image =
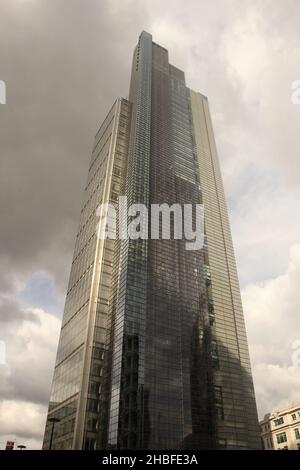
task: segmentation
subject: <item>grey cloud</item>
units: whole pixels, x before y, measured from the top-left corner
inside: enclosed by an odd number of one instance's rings
[[[1,310],[0,329],[0,338],[6,345],[6,360],[4,365],[0,364],[0,400],[12,400],[46,405],[49,399],[49,394],[53,371],[60,321],[54,316],[37,309],[33,310],[28,309],[24,310],[20,306],[16,306],[15,301],[7,301],[3,303],[4,310]],[[3,312],[7,314],[7,321],[3,322]],[[11,317],[8,309],[11,307]]]
[[[80,206],[94,134],[112,103],[118,95],[126,96],[131,65],[129,58],[139,32],[143,28],[141,10],[134,11],[129,2],[122,2],[117,5],[109,1],[43,0],[36,2],[19,2],[3,0],[0,5],[1,79],[7,83],[7,104],[0,109],[0,136],[1,148],[0,171],[0,205],[1,219],[0,242],[0,291],[6,295],[17,295],[14,284],[16,279],[23,282],[33,272],[43,270],[53,275],[59,288],[64,291],[69,270]],[[30,325],[35,317],[33,313],[21,311],[17,302],[7,300],[1,311],[1,339],[7,344],[7,366],[0,366],[0,396],[2,400],[11,400],[7,406],[6,433],[12,433],[29,442],[35,437],[42,437],[43,425],[34,430],[19,421],[14,410],[25,407],[28,412],[28,419],[32,419],[28,406],[33,410],[36,403],[44,405],[48,402],[58,336],[59,321],[47,318],[49,323],[57,321],[50,332],[47,322],[35,325],[37,332],[33,332]],[[45,419],[45,406],[39,416],[40,423]]]
[[[25,273],[31,270],[42,268],[54,274],[58,283],[64,288],[74,242],[80,204],[93,138],[99,124],[117,95],[126,95],[130,68],[129,54],[137,38],[137,32],[126,26],[130,16],[136,17],[133,12],[129,15],[124,8],[121,18],[111,7],[110,2],[67,0],[62,2],[55,0],[28,3],[5,1],[0,5],[0,41],[2,45],[1,78],[7,82],[7,104],[1,107],[0,124],[1,159],[0,199],[1,223],[0,257],[7,259],[8,270],[1,270],[2,278],[8,283],[13,270]]]
[[[11,298],[0,298],[0,322],[3,330],[4,324],[8,324],[18,322],[19,324],[25,321],[39,323],[39,318],[31,312],[22,309],[19,303],[15,300]]]
[[[261,279],[264,264],[269,264],[268,276],[275,268],[271,249],[265,250],[266,240],[254,236],[261,227],[253,209],[247,218],[244,211],[262,201],[267,212],[266,199],[256,196],[255,182],[244,179],[250,166],[258,167],[263,175],[271,167],[280,173],[280,194],[286,194],[286,206],[296,193],[288,188],[297,184],[300,170],[298,128],[300,106],[292,108],[289,102],[288,80],[297,79],[299,40],[298,22],[300,5],[296,0],[253,0],[195,1],[187,3],[180,0],[170,2],[127,0],[44,0],[25,2],[14,0],[1,0],[0,7],[1,80],[7,83],[7,105],[0,105],[0,208],[1,218],[0,241],[0,290],[10,299],[16,295],[15,282],[25,280],[36,271],[47,271],[54,277],[59,288],[64,292],[70,265],[83,188],[94,134],[116,96],[127,96],[132,51],[142,28],[153,32],[155,40],[169,48],[171,62],[185,70],[188,85],[209,96],[227,194],[237,206],[232,218],[242,229],[234,229],[234,242],[242,247],[238,260],[244,266],[245,280]],[[47,403],[57,339],[58,322],[53,327],[51,318],[41,316],[39,325],[33,312],[25,312],[18,304],[10,300],[0,312],[1,327],[14,360],[0,392],[0,396],[14,399],[17,406],[22,400],[29,404]],[[254,61],[250,41],[242,43],[242,37],[253,38],[262,40],[254,45]],[[281,253],[288,252],[288,244],[295,241],[294,235],[280,245]],[[297,232],[297,226],[286,220],[286,231]],[[249,257],[249,247],[256,253],[260,263],[253,263],[253,257]],[[276,268],[276,276],[283,268],[287,253]],[[269,391],[261,381],[265,396],[263,403],[268,403]],[[251,191],[242,198],[239,194],[253,184]],[[24,327],[25,331],[12,332],[15,325]],[[33,343],[32,351],[25,346],[29,338]],[[17,432],[29,435],[25,428],[19,427]],[[266,55],[259,56],[263,45]],[[274,220],[274,227],[283,222]],[[270,233],[279,233],[269,227]],[[53,333],[47,333],[50,325]]]

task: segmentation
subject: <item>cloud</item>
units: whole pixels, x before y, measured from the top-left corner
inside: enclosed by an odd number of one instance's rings
[[[162,2],[158,0],[111,2],[107,0],[41,0],[37,2],[21,2],[17,0],[2,0],[0,6],[0,41],[2,45],[0,80],[5,80],[7,87],[7,104],[0,109],[0,202],[1,220],[0,243],[0,311],[1,333],[5,338],[10,361],[5,370],[0,367],[2,404],[13,416],[19,404],[27,404],[24,410],[34,410],[35,416],[42,416],[51,382],[59,322],[51,313],[58,313],[66,288],[93,136],[116,96],[127,96],[133,48],[142,29],[152,32],[155,41],[169,48],[170,62],[184,69],[188,85],[209,97],[213,121],[230,213],[247,319],[259,407],[262,414],[286,398],[295,399],[292,390],[298,389],[297,372],[289,361],[289,342],[298,331],[296,289],[287,266],[289,249],[300,240],[299,199],[300,145],[298,135],[300,107],[291,103],[291,83],[299,77],[300,44],[299,25],[300,3],[296,0],[217,0],[210,2],[173,0]],[[22,432],[22,426],[12,419],[8,432]],[[37,446],[36,431],[26,440]],[[292,251],[291,262],[298,263],[296,253]],[[47,281],[40,283],[40,273],[45,273]],[[289,291],[287,277],[295,287]],[[45,295],[38,297],[37,286]],[[280,299],[283,291],[286,304]]]
[[[1,297],[0,302],[0,339],[6,344],[6,361],[4,365],[0,365],[0,444],[1,448],[9,437],[17,439],[30,448],[40,448],[44,427],[56,352],[60,323],[58,318],[40,309],[24,308],[21,303],[13,299]],[[6,312],[6,316],[1,313]]]
[[[40,404],[46,404],[49,398],[49,392],[54,366],[54,361],[57,345],[60,322],[56,317],[47,313],[40,309],[26,309],[24,310],[20,307],[18,311],[18,315],[14,317],[14,321],[1,323],[1,339],[6,345],[6,365],[0,367],[0,397],[6,399],[25,400]]]
[[[0,126],[1,153],[0,204],[1,217],[0,280],[9,286],[15,272],[26,277],[28,273],[43,270],[53,274],[57,285],[64,291],[74,245],[81,201],[94,134],[117,95],[127,95],[130,70],[130,54],[137,35],[134,31],[129,33],[128,20],[137,16],[124,10],[121,17],[109,6],[111,2],[90,0],[88,9],[85,2],[75,0],[62,2],[56,0],[27,3],[25,9],[14,1],[3,0],[0,7],[0,42],[5,45],[2,51],[1,79],[7,83],[7,104],[1,107]],[[9,203],[5,202],[9,194]]]
[[[245,178],[241,177],[241,186],[230,201],[232,209],[231,214],[232,227],[236,248],[236,253],[239,266],[240,282],[243,287],[250,283],[258,282],[279,276],[285,269],[288,259],[290,247],[300,241],[300,223],[295,214],[299,213],[300,189],[293,186],[285,187],[280,184],[280,175],[272,170],[261,172],[255,172],[253,167]]]
[[[64,297],[59,290],[57,290],[53,277],[46,272],[35,272],[28,280],[19,294],[20,299],[29,306],[32,306],[36,308],[47,309],[48,311],[61,317],[63,310],[63,305]]]
[[[261,420],[267,412],[278,411],[292,406],[294,404],[299,406],[300,398],[300,373],[299,366],[292,366],[282,367],[278,365],[261,363],[263,364],[257,364],[254,368],[254,376],[256,393],[257,397],[259,416]]]
[[[290,254],[290,260],[285,273],[273,279],[260,283],[248,285],[242,292],[242,296],[246,319],[247,328],[259,409],[261,417],[267,411],[271,412],[273,408],[279,408],[295,402],[300,403],[300,366],[293,359],[295,341],[300,341],[300,326],[299,321],[300,299],[299,295],[300,273],[300,243],[292,247]]]
[[[19,303],[16,299],[7,297],[0,297],[0,323],[3,329],[4,324],[9,324],[26,320],[35,322],[39,320],[29,311],[22,311]]]
[[[0,447],[2,450],[7,440],[13,440],[17,439],[16,445],[22,444],[27,446],[28,449],[40,449],[42,444],[41,435],[42,437],[45,425],[46,413],[47,408],[44,406],[32,403],[12,400],[2,400],[0,403],[0,427],[1,431],[0,436]]]

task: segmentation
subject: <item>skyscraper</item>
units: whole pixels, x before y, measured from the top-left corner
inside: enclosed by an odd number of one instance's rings
[[[246,449],[260,448],[260,437],[247,342],[229,223],[207,98],[186,87],[184,72],[169,64],[168,50],[153,42],[150,33],[142,32],[134,52],[130,88],[129,100],[117,99],[96,135],[87,181],[72,265],[53,380],[48,416],[60,419],[55,428],[52,448],[71,449],[137,449],[204,449],[213,448]],[[96,236],[96,226],[107,223],[96,210],[100,203],[116,203],[120,195],[126,195],[128,204],[142,204],[148,208],[158,205],[204,205],[204,246],[198,250],[187,250],[184,238],[122,238],[118,230],[115,239],[102,239]],[[46,426],[43,448],[49,448],[51,424]],[[154,222],[150,215],[147,223],[149,231]],[[193,212],[189,218],[196,225]]]

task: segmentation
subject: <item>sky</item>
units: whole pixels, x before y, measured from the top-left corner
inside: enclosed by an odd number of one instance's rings
[[[188,87],[208,95],[229,210],[249,343],[259,416],[292,403],[300,402],[300,229],[299,208],[300,141],[299,137],[300,105],[292,103],[293,82],[300,79],[300,2],[296,0],[142,0],[0,0],[0,79],[6,82],[6,104],[0,104],[0,343],[6,346],[6,362],[0,365],[0,449],[10,437],[34,450],[41,447],[62,313],[84,186],[94,137],[98,127],[117,96],[127,97],[133,49],[142,30],[150,31],[154,41],[168,48],[171,63],[184,70]]]

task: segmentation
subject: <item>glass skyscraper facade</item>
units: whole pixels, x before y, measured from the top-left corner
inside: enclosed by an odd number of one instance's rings
[[[133,56],[129,100],[117,99],[96,136],[90,165],[69,283],[50,400],[48,416],[60,419],[55,427],[52,449],[254,449],[261,447],[249,355],[229,223],[207,98],[186,87],[184,72],[169,64],[168,50],[153,42],[150,34],[142,31]],[[204,204],[204,246],[198,250],[187,250],[185,239],[163,239],[161,226],[157,239],[123,239],[117,231],[117,238],[101,240],[96,235],[96,225],[106,222],[96,211],[101,202],[115,203],[120,195],[126,195],[128,204],[163,205]],[[49,448],[51,426],[49,422],[46,428],[43,448]],[[147,224],[150,233],[154,221],[150,215]],[[190,212],[190,222],[195,228],[195,214]]]

